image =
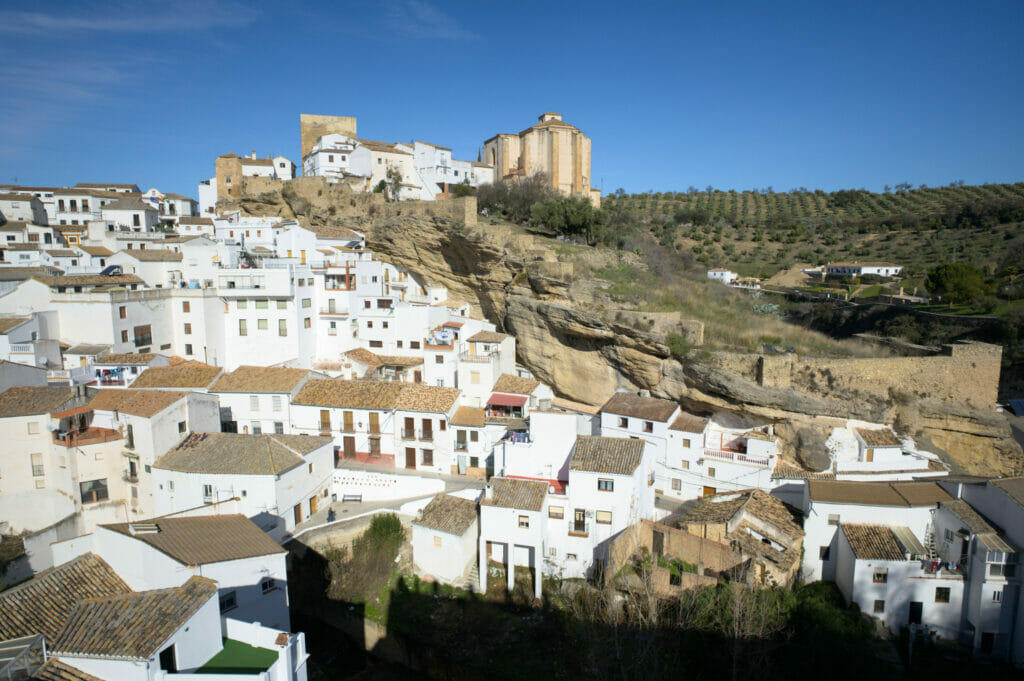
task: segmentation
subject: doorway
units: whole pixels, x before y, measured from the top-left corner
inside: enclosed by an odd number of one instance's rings
[[[314,515],[318,509],[318,500],[316,496],[309,497],[309,510],[310,516]]]
[[[355,436],[345,436],[343,439],[343,455],[345,459],[356,459],[355,442]]]
[[[415,448],[405,448],[405,467],[408,469],[416,469],[416,452]]]
[[[160,669],[170,673],[177,673],[175,646],[171,645],[159,653],[159,665]]]
[[[704,486],[703,489],[703,496],[708,496],[716,494],[716,488],[708,486]]]
[[[293,519],[296,526],[302,522],[302,508],[301,504],[298,504],[293,507]]]
[[[923,602],[910,602],[909,609],[908,624],[921,624],[923,607]]]

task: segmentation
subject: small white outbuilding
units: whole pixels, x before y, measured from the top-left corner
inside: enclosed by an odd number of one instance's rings
[[[477,501],[444,494],[435,497],[423,510],[419,518],[412,523],[412,543],[414,563],[422,574],[447,583],[458,582],[465,576],[476,559],[476,552],[479,530]]]

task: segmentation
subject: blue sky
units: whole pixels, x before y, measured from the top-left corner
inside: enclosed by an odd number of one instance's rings
[[[214,157],[227,151],[284,154],[299,163],[299,113],[355,115],[361,137],[392,141],[422,139],[454,148],[456,157],[474,160],[484,138],[529,127],[543,111],[557,110],[593,140],[593,184],[606,191],[684,191],[687,187],[873,189],[905,181],[933,186],[961,179],[969,183],[1023,181],[1024,168],[1024,2],[1008,1],[855,2],[557,3],[468,3],[419,0],[346,3],[239,3],[232,0],[184,0],[172,2],[0,2],[0,183],[60,185],[83,181],[129,181],[195,196],[197,181],[212,176]]]

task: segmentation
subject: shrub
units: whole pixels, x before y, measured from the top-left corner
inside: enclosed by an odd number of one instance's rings
[[[670,333],[666,339],[666,343],[672,356],[678,359],[685,357],[693,347],[687,338],[681,334],[675,333]]]
[[[605,212],[595,207],[585,198],[558,195],[534,204],[531,208],[530,225],[546,227],[562,235],[576,235],[585,237],[590,246],[607,239],[607,216]]]

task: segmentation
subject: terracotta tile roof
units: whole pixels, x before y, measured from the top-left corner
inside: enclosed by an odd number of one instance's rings
[[[0,640],[41,633],[45,636],[49,645],[57,638],[69,616],[80,600],[90,598],[100,598],[118,594],[130,593],[131,589],[104,560],[91,553],[86,553],[58,566],[42,572],[29,580],[0,593]]]
[[[646,442],[640,439],[593,436],[577,436],[570,464],[570,470],[625,475],[632,475],[641,462]]]
[[[129,211],[143,210],[156,212],[157,210],[150,202],[144,201],[140,198],[135,196],[119,199],[113,202],[109,203],[102,207],[103,211],[113,210],[116,211]]]
[[[121,189],[126,189],[134,191],[138,191],[138,186],[133,183],[94,183],[80,182],[75,185],[76,188],[105,189],[111,187],[115,187]]]
[[[601,407],[601,412],[633,417],[647,420],[663,422],[667,422],[678,407],[675,402],[651,397],[643,397],[633,392],[617,392]]]
[[[6,334],[10,331],[31,319],[30,317],[0,317],[0,334]]]
[[[30,194],[4,193],[0,193],[0,201],[30,201],[36,198],[34,195]]]
[[[811,500],[829,503],[854,504],[885,506],[930,506],[953,499],[937,483],[931,482],[868,482],[825,480],[808,480],[808,489]]]
[[[864,560],[891,560],[898,561],[907,559],[904,550],[890,527],[881,525],[874,525],[841,523],[840,527],[847,539],[856,558]]]
[[[182,253],[173,251],[168,249],[132,249],[130,250],[122,250],[120,252],[141,262],[180,262],[183,258]]]
[[[98,358],[95,364],[110,365],[148,365],[157,355],[157,353],[111,353]]]
[[[492,389],[493,392],[497,392],[528,395],[541,385],[539,380],[520,377],[509,374],[501,374]]]
[[[98,356],[110,348],[110,345],[92,344],[77,344],[64,351],[64,354],[69,355],[79,355]]]
[[[835,473],[830,471],[816,473],[793,466],[779,462],[773,471],[771,477],[773,479],[792,479],[815,480],[835,480]]]
[[[552,407],[570,411],[576,411],[588,414],[595,415],[599,413],[600,407],[595,406],[562,398],[552,398]]]
[[[183,216],[178,219],[178,224],[193,224],[208,225],[212,226],[214,224],[212,218],[191,216]]]
[[[359,409],[386,410],[393,409],[403,388],[402,384],[391,381],[341,380],[322,379],[308,381],[294,398],[292,404]]]
[[[217,583],[205,577],[193,576],[183,586],[83,600],[69,616],[66,626],[52,646],[55,653],[145,660],[157,652],[158,648],[202,606],[217,594]]]
[[[9,242],[4,244],[0,244],[1,249],[11,251],[41,251],[40,244],[31,242],[27,243]]]
[[[857,428],[856,431],[867,446],[878,446],[882,447],[891,446],[900,446],[902,444],[890,430],[886,428],[885,429],[873,430]]]
[[[255,159],[247,157],[242,157],[241,160],[242,165],[269,166],[273,166],[273,162],[272,159],[263,159],[257,158]]]
[[[92,256],[99,257],[111,256],[115,252],[103,246],[80,246],[82,251]]]
[[[0,418],[36,415],[50,413],[60,410],[65,404],[73,399],[73,394],[70,388],[65,386],[14,386],[0,394]]]
[[[104,680],[80,670],[65,663],[56,658],[51,657],[41,666],[35,670],[29,678],[32,681],[104,681]]]
[[[460,406],[456,411],[451,420],[451,425],[465,427],[483,427],[485,424],[485,409],[466,406]]]
[[[41,267],[0,267],[0,281],[22,281],[32,278],[36,278],[48,276],[52,271],[61,271],[49,266]]]
[[[703,433],[707,426],[710,419],[706,417],[702,417],[683,411],[676,418],[668,428],[671,430],[693,433]]]
[[[483,505],[532,511],[541,511],[549,487],[546,483],[539,481],[499,477],[491,478],[490,484],[492,492],[492,498],[484,497],[479,504]]]
[[[388,366],[393,366],[408,367],[417,366],[423,364],[423,357],[405,356],[381,355],[376,355],[381,365]]]
[[[364,348],[358,348],[344,352],[343,355],[369,367],[381,366],[381,363],[376,354],[369,350]]]
[[[289,393],[312,372],[305,369],[241,365],[230,373],[222,374],[210,388],[210,392],[271,393]]]
[[[408,152],[403,151],[395,148],[393,144],[369,140],[358,139],[357,141],[363,146],[373,151],[405,155],[413,155]]]
[[[153,525],[159,530],[132,533],[129,523],[110,524],[101,526],[107,529],[133,538],[151,546],[186,566],[209,564],[287,552],[243,514],[191,517],[165,517],[144,521],[148,525]]]
[[[458,536],[462,536],[472,525],[477,519],[477,502],[447,494],[441,494],[434,497],[423,510],[421,516],[412,524]]]
[[[69,249],[52,249],[44,251],[52,257],[78,257],[79,255],[76,251]]]
[[[153,467],[182,472],[216,474],[263,475],[277,475],[305,463],[304,455],[333,442],[331,437],[299,435],[214,433],[191,433],[175,447],[156,460]]]
[[[945,501],[940,503],[940,507],[947,509],[963,522],[966,527],[974,534],[981,534],[996,533],[996,531],[977,511],[964,501],[959,500]]]
[[[510,337],[506,334],[493,331],[480,331],[467,339],[467,342],[476,342],[499,343]],[[453,301],[447,301],[450,303]]]
[[[131,415],[149,418],[187,397],[188,393],[183,391],[155,390],[142,390],[109,388],[98,391],[88,405],[92,410],[111,411],[116,411]]]
[[[448,413],[458,400],[461,392],[458,388],[452,388],[413,383],[406,383],[399,394],[395,406],[396,410],[438,413]]]
[[[132,389],[139,388],[207,388],[223,372],[222,368],[208,365],[197,361],[188,361],[175,366],[157,367],[149,367],[140,374],[131,385]]]
[[[1007,496],[1017,504],[1024,507],[1024,478],[1020,477],[1010,478],[994,479],[989,482],[999,489]]]
[[[46,284],[51,288],[77,286],[121,286],[127,284],[143,284],[144,282],[141,278],[133,274],[111,275],[100,275],[70,275],[54,276],[36,275],[32,277]]]

